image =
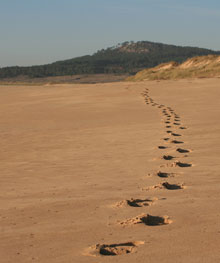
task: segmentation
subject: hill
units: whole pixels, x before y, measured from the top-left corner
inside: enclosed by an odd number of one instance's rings
[[[214,55],[209,55],[207,56],[202,56],[191,58],[180,64],[176,62],[163,63],[156,67],[143,70],[139,72],[134,76],[127,79],[129,80],[135,81],[146,80],[161,80],[186,78],[190,78],[199,77],[199,78],[214,77],[220,76],[220,56]]]
[[[141,41],[137,42],[125,42],[116,46],[100,50],[94,54],[56,62],[50,64],[38,66],[22,67],[17,66],[11,67],[0,68],[0,79],[22,76],[27,76],[32,78],[41,77],[59,76],[83,74],[123,74],[127,73],[133,75],[142,69],[154,67],[161,63],[164,63],[172,60],[179,63],[183,62],[187,59],[195,56],[220,54],[220,52],[216,52],[208,49],[193,47],[184,47],[159,43],[155,43],[147,41]]]

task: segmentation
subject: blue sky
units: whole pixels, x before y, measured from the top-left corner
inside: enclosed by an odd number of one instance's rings
[[[220,0],[184,0],[180,1],[168,0],[0,0],[0,67],[15,65],[28,65],[43,64],[87,54],[93,54],[96,50],[111,46],[128,40],[145,40],[180,45],[184,45],[204,47],[217,50],[220,50],[220,36],[219,32],[220,18]]]

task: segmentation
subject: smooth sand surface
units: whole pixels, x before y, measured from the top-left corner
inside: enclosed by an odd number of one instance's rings
[[[130,83],[97,84],[91,85],[23,86],[0,86],[0,154],[1,164],[0,183],[1,187],[0,212],[0,263],[23,263],[29,262],[52,263],[96,263],[111,262],[192,263],[220,263],[220,105],[220,79],[208,79]],[[113,253],[123,255],[107,256],[100,256],[99,251],[104,254]],[[166,186],[181,189],[168,190]]]

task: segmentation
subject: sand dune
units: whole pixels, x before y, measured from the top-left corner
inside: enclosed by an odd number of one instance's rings
[[[123,83],[84,85],[19,86],[1,86],[0,112],[1,204],[0,218],[1,222],[0,250],[1,262],[9,263],[39,262],[43,263],[78,262],[86,263],[97,262],[146,262],[157,263],[186,262],[193,263],[200,262],[213,263],[220,261],[220,224],[219,215],[220,200],[219,129],[220,101],[219,79],[205,79],[152,82],[148,81],[136,83],[127,82]]]
[[[194,78],[201,78],[220,77],[220,56],[216,55],[208,55],[206,56],[200,56],[187,59],[186,61],[180,64],[172,61],[167,63],[163,63],[155,67],[145,69],[139,72],[134,76],[127,78],[131,81],[150,80],[166,80]]]

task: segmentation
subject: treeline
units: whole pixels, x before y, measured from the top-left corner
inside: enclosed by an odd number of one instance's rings
[[[90,56],[85,56],[57,62],[50,64],[38,66],[24,67],[10,67],[0,68],[0,78],[8,78],[21,76],[37,77],[59,76],[81,74],[94,74],[111,73],[122,74],[126,73],[133,74],[145,68],[153,67],[161,63],[172,61],[182,62],[190,57],[213,54],[220,54],[220,52],[216,52],[211,50],[192,47],[183,47],[143,41],[138,42],[125,42],[114,47],[101,50]]]

